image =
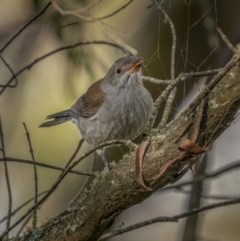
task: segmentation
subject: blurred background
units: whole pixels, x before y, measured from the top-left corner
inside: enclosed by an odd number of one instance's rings
[[[45,12],[12,41],[7,47],[2,49],[12,36],[47,5],[49,1],[39,0],[0,0],[0,54],[16,73],[39,57],[60,47],[81,41],[103,40],[120,43],[144,58],[143,75],[161,79],[170,79],[171,48],[172,38],[169,26],[151,0],[130,0],[128,5],[116,14],[100,21],[92,21],[92,19],[107,16],[128,3],[128,1],[86,1],[80,0],[56,1],[65,10],[80,10],[81,18],[71,15],[61,15],[51,4]],[[44,59],[20,74],[15,88],[2,88],[13,75],[0,60],[0,112],[4,136],[6,156],[16,158],[31,160],[26,134],[22,123],[25,122],[29,131],[36,161],[64,167],[76,148],[81,137],[75,125],[68,123],[50,128],[42,129],[38,128],[47,115],[69,108],[87,89],[89,85],[103,77],[114,61],[124,55],[122,51],[110,45],[85,45],[59,52]],[[177,42],[175,71],[177,76],[180,72],[202,71],[222,67],[232,57],[229,51],[224,45],[217,34],[216,25],[220,27],[234,45],[240,44],[240,0],[164,0],[163,8],[172,20],[176,28]],[[178,214],[194,207],[240,196],[240,171],[236,168],[217,178],[207,180],[194,187],[189,186],[185,191],[174,190],[156,193],[142,203],[127,210],[116,220],[116,225],[122,224],[127,225],[159,216],[169,216]],[[208,211],[192,219],[183,219],[177,223],[161,223],[142,228],[111,239],[115,241],[126,240],[149,240],[154,241],[221,240],[236,241],[240,239],[240,206],[236,205]],[[213,149],[198,166],[197,174],[212,171],[239,160],[240,122],[239,117],[215,143]],[[65,210],[68,204],[86,182],[86,177],[69,174],[54,193],[41,208],[38,214],[38,225]],[[14,209],[34,196],[34,184],[33,165],[12,162],[8,164]],[[201,86],[209,79],[193,79],[180,85],[173,108],[173,116],[200,92]],[[40,192],[47,190],[55,181],[60,173],[57,171],[41,167],[37,167]],[[7,214],[8,200],[3,163],[0,161],[0,220]],[[102,162],[94,162],[94,155],[84,160],[76,169],[85,171],[102,170]],[[145,85],[155,100],[165,87],[145,81]],[[116,148],[108,151],[107,156],[110,161],[120,159],[126,148]],[[32,204],[28,205],[12,218],[12,222],[16,221]],[[193,173],[188,173],[180,182],[194,179]],[[78,156],[90,148],[85,142]],[[0,233],[5,230],[6,222],[1,222]],[[19,227],[12,231],[11,235],[18,233]],[[93,8],[88,7],[97,2]],[[193,201],[194,196],[197,201]]]

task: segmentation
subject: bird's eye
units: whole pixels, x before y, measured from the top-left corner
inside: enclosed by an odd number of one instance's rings
[[[121,73],[121,69],[118,67],[115,69],[115,73],[118,75]]]

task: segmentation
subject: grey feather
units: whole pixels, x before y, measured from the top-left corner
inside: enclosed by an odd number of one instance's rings
[[[55,113],[50,115],[45,118],[48,119],[53,119],[53,120],[48,121],[41,124],[39,127],[49,127],[63,123],[73,119],[73,118],[77,119],[77,114],[71,110],[69,110],[71,109]]]

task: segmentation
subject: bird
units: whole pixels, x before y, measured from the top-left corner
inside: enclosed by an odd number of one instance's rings
[[[71,120],[78,128],[83,138],[90,146],[95,147],[107,141],[116,140],[133,140],[143,132],[147,124],[152,113],[153,105],[153,100],[151,95],[148,90],[144,87],[141,75],[141,68],[144,60],[140,57],[132,56],[126,56],[116,60],[110,68],[105,77],[92,84],[84,94],[72,105],[70,109],[58,112],[50,115],[46,117],[47,121],[41,124],[39,127],[51,127]],[[105,157],[104,152],[104,148],[96,151],[102,159],[107,169],[108,169],[108,162]]]

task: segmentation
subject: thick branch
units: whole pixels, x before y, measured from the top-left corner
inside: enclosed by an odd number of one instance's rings
[[[191,125],[197,113],[203,97],[205,99],[205,103],[203,115],[200,125],[199,136],[197,140],[197,144],[203,147],[207,146],[218,138],[234,119],[240,107],[240,69],[239,56],[235,55],[231,61],[215,76],[213,80],[201,94],[191,103],[189,107],[185,110],[171,123],[159,133],[154,135],[144,159],[143,168],[144,175],[148,184],[152,189],[151,191],[145,189],[138,184],[135,180],[135,172],[134,163],[135,153],[133,152],[127,155],[108,173],[104,173],[93,183],[89,192],[80,200],[77,208],[65,212],[43,224],[40,228],[28,232],[21,240],[29,240],[31,236],[37,232],[38,240],[79,240],[84,241],[97,240],[109,226],[116,216],[129,207],[143,201],[155,191],[181,178],[188,168],[184,168],[189,160],[188,157],[168,166],[165,172],[161,175],[159,179],[148,181],[159,172],[159,167],[161,167],[169,161],[177,157],[180,152],[178,148],[179,142],[191,136],[194,131],[194,125]]]

